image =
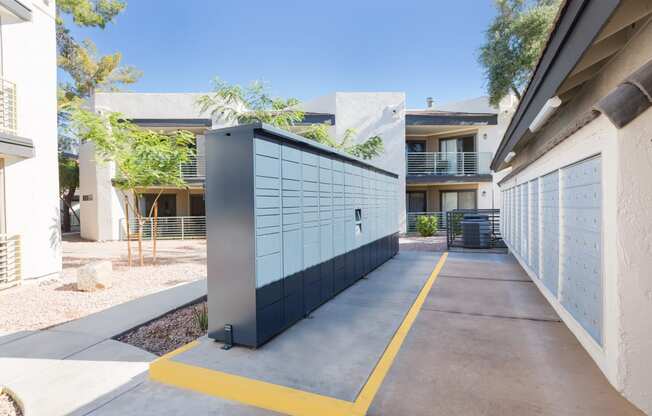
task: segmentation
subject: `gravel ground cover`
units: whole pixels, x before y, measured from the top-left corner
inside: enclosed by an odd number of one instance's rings
[[[169,313],[160,318],[145,325],[139,327],[117,338],[117,340],[140,348],[160,356],[176,349],[206,334],[199,326],[195,317],[195,311],[206,307],[206,301],[197,304],[188,306]]]
[[[22,413],[19,407],[9,395],[5,393],[0,393],[0,416],[22,416]]]
[[[206,240],[176,241],[158,241],[158,260],[156,265],[151,264],[151,243],[145,243],[146,266],[142,267],[135,266],[130,268],[127,264],[125,242],[89,242],[69,237],[62,242],[63,260],[63,272],[59,278],[42,281],[37,283],[25,282],[20,286],[0,291],[0,333],[10,333],[18,331],[41,329],[79,318],[125,302],[181,284],[204,278],[206,274]],[[76,290],[76,269],[91,260],[110,259],[113,265],[112,288],[93,292],[81,292]]]

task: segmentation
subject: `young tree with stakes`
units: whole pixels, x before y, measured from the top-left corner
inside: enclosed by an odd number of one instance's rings
[[[95,159],[101,163],[115,163],[117,173],[113,185],[125,194],[127,214],[130,210],[136,217],[139,260],[139,265],[144,266],[142,243],[143,228],[147,217],[153,217],[162,189],[157,194],[148,213],[143,212],[144,207],[141,206],[143,188],[158,186],[187,187],[181,175],[181,165],[190,161],[195,154],[193,146],[195,138],[190,131],[178,131],[166,134],[143,129],[126,120],[119,113],[111,113],[104,115],[81,109],[75,109],[72,114],[73,127],[81,139],[91,141],[95,146]],[[153,248],[153,262],[156,262],[156,228],[152,232]],[[128,259],[131,266],[131,239],[128,235]],[[131,227],[127,224],[128,233]]]

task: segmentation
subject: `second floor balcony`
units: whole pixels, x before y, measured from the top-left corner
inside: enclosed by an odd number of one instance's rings
[[[479,176],[491,174],[490,165],[492,157],[491,152],[409,152],[406,154],[407,170],[407,176],[439,176],[443,177],[448,176]]]
[[[190,182],[197,181],[201,181],[205,180],[206,174],[206,164],[205,159],[203,155],[197,155],[190,161],[181,165],[181,174],[183,179]]]
[[[0,77],[0,132],[7,133],[13,135],[17,135],[17,124],[16,101],[16,88],[15,84]]]

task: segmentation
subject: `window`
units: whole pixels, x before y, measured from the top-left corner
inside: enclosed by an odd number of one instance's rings
[[[441,191],[441,196],[440,203],[442,212],[445,212],[457,209],[476,209],[476,190],[465,190],[463,191]]]

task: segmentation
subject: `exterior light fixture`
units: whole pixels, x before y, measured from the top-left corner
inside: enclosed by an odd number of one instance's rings
[[[516,153],[512,151],[513,152],[509,152],[507,156],[505,157],[504,161],[505,163],[509,163],[516,155]]]
[[[562,102],[559,97],[553,97],[546,102],[532,122],[529,127],[529,130],[534,133],[538,131],[552,116],[557,110],[561,106]]]

